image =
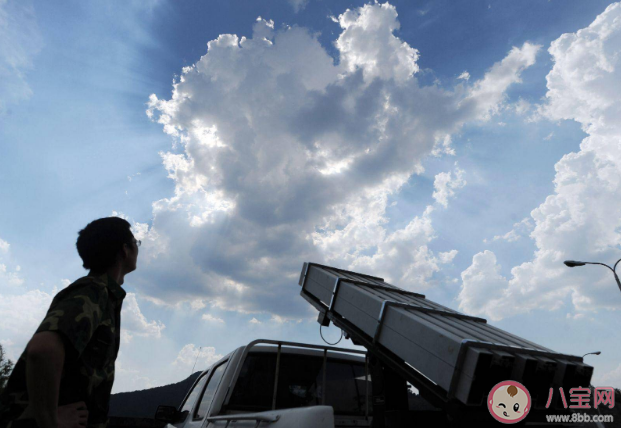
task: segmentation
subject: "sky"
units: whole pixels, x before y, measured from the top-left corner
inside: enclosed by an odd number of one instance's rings
[[[601,266],[564,267],[564,259],[613,263],[621,257],[621,4],[601,0],[390,1],[261,0],[59,2],[0,0],[0,342],[11,359],[18,359],[57,292],[85,274],[74,246],[78,231],[94,219],[113,215],[127,218],[141,244],[137,270],[126,277],[122,321],[122,339],[113,392],[131,391],[177,382],[234,350],[258,337],[321,344],[316,310],[300,297],[297,282],[303,263],[310,261],[373,275],[454,309],[488,319],[491,324],[562,353],[581,355],[600,350],[584,360],[595,367],[593,385],[621,387],[621,333],[618,328],[621,294],[610,271]],[[334,327],[323,330],[327,341],[337,340],[341,332]]]

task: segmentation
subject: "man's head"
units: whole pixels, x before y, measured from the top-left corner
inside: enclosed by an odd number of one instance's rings
[[[124,219],[117,217],[107,217],[93,221],[80,231],[76,244],[78,252],[83,261],[83,267],[97,273],[103,273],[119,262],[124,275],[136,269],[138,250],[137,243],[130,229],[130,224]]]

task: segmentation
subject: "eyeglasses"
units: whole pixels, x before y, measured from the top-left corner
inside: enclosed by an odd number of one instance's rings
[[[137,247],[140,247],[141,245],[141,241],[139,240],[134,239],[134,243],[135,242]]]

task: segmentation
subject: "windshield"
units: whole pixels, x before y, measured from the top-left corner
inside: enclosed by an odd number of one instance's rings
[[[321,405],[324,388],[323,381],[323,357],[291,354],[281,354],[275,408],[279,409]],[[271,410],[274,393],[274,385],[276,366],[276,353],[250,353],[244,363],[229,404],[229,410],[260,411]],[[366,387],[364,363],[339,359],[328,358],[325,391],[325,405],[333,406],[335,415],[365,415],[365,401]],[[369,393],[371,385],[368,381]]]

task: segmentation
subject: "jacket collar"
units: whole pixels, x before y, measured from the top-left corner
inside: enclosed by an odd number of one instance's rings
[[[126,292],[110,275],[106,274],[105,276],[107,280],[107,285],[109,289],[112,294],[116,299],[117,300],[121,301],[125,298],[126,294]]]
[[[80,282],[84,280],[91,280],[100,285],[105,286],[109,289],[110,294],[118,301],[122,301],[126,296],[126,292],[111,276],[106,273],[100,276],[95,276],[91,277],[89,276],[82,278],[75,283]]]

